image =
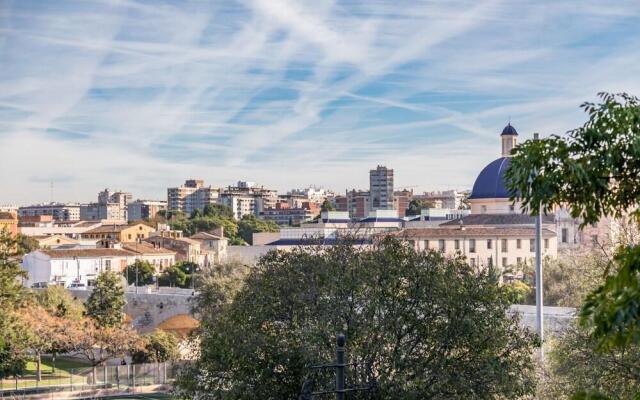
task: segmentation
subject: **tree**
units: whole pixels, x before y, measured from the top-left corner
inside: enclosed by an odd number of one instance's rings
[[[203,212],[204,216],[215,217],[219,217],[227,219],[234,219],[234,214],[233,210],[229,207],[224,205],[218,204],[208,204],[204,206]]]
[[[85,311],[83,303],[74,298],[63,286],[55,285],[35,292],[35,298],[38,305],[42,307],[51,315],[61,318],[78,319],[82,317]]]
[[[75,335],[73,341],[75,345],[75,350],[90,363],[93,369],[93,374],[94,380],[96,375],[96,367],[103,364],[108,360],[117,357],[124,357],[135,353],[141,349],[144,343],[138,334],[131,328],[123,325],[101,326],[91,319],[86,318],[76,323],[76,327],[73,331]]]
[[[377,382],[380,398],[428,399],[433,398],[519,398],[532,394],[535,384],[532,356],[535,337],[520,328],[516,318],[507,316],[508,298],[493,272],[476,273],[461,259],[448,259],[437,253],[416,252],[398,239],[385,238],[372,249],[353,247],[349,242],[325,248],[300,248],[287,252],[271,252],[264,256],[229,304],[222,292],[218,295],[205,290],[207,298],[196,301],[196,310],[201,313],[200,358],[181,378],[179,387],[183,395],[190,398],[245,399],[288,399],[297,397],[311,365],[332,362],[335,334],[346,333],[349,359],[360,363],[369,380]]]
[[[598,350],[598,342],[590,336],[588,332],[578,326],[573,326],[559,338],[553,342],[553,346],[548,358],[549,373],[540,394],[540,398],[551,400],[577,398],[572,396],[577,393],[599,395],[601,399],[631,399],[640,392],[640,347],[636,345],[629,345],[625,350],[615,349]]]
[[[187,288],[189,287],[189,283],[187,274],[177,265],[174,265],[162,271],[164,272],[159,276],[159,286],[165,286]]]
[[[335,209],[333,205],[329,199],[325,199],[322,204],[321,207],[321,212],[332,211],[336,210]]]
[[[582,226],[595,223],[603,216],[624,217],[628,214],[637,219],[640,215],[640,131],[640,102],[638,98],[625,94],[600,93],[601,103],[585,103],[581,106],[590,118],[583,126],[568,132],[567,137],[553,136],[540,140],[528,141],[516,147],[505,175],[507,186],[514,200],[518,196],[526,210],[534,214],[551,211],[554,207],[567,206],[572,216],[582,220]],[[606,281],[588,295],[580,314],[581,323],[590,330],[599,343],[599,348],[624,347],[640,341],[640,248],[636,245],[619,249],[610,267],[615,273],[607,277]]]
[[[268,220],[263,220],[259,219],[254,215],[246,215],[238,222],[238,232],[240,237],[247,243],[252,244],[253,242],[253,233],[262,232],[279,232],[279,226],[275,222]]]
[[[96,281],[95,286],[88,298],[85,304],[87,315],[93,319],[99,327],[113,327],[118,326],[122,323],[126,301],[124,290],[121,284],[120,275],[110,271],[106,271],[99,275]]]
[[[149,285],[154,283],[154,278],[156,271],[154,266],[147,261],[139,260],[135,260],[134,263],[126,267],[123,273],[129,285],[136,284],[139,286]]]
[[[26,344],[24,337],[18,328],[16,310],[24,303],[26,296],[26,292],[19,280],[26,278],[26,273],[20,269],[20,257],[25,251],[20,241],[4,230],[0,228],[0,378],[20,373],[26,365]]]
[[[406,211],[406,215],[410,216],[413,215],[420,215],[422,210],[434,207],[434,203],[428,200],[412,199],[409,204]]]
[[[161,362],[172,361],[177,359],[179,355],[178,340],[174,334],[165,332],[161,330],[155,330],[154,332],[143,336],[142,338],[144,342],[144,346],[132,355],[132,359],[134,363],[140,363]]]

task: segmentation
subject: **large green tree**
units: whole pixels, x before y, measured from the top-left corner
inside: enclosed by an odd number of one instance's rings
[[[636,97],[625,94],[600,93],[601,103],[585,103],[581,106],[588,115],[588,120],[583,126],[571,131],[565,136],[553,136],[539,140],[528,141],[516,147],[506,174],[507,186],[515,198],[519,196],[524,207],[533,214],[551,210],[555,207],[566,206],[573,217],[581,219],[583,225],[597,223],[604,215],[622,218],[630,215],[635,218],[640,217],[640,103]],[[634,245],[619,249],[610,267],[614,273],[607,277],[604,283],[590,293],[583,306],[580,315],[583,326],[587,327],[599,343],[599,348],[624,347],[640,341],[640,247]]]
[[[232,399],[296,399],[303,383],[310,375],[309,365],[332,362],[336,333],[346,334],[349,360],[359,362],[368,381],[376,383],[379,398],[428,399],[521,398],[532,394],[535,386],[534,368],[532,360],[535,338],[521,329],[516,318],[507,316],[508,297],[492,272],[476,273],[462,259],[448,259],[437,253],[416,253],[411,247],[396,239],[388,238],[369,249],[353,247],[349,242],[327,248],[300,248],[287,252],[271,252],[262,258],[234,297],[206,289],[195,307],[201,316],[200,357],[180,380],[181,395],[190,398]]]
[[[115,327],[120,326],[123,320],[124,312],[124,308],[126,301],[124,290],[122,286],[120,275],[110,271],[106,271],[99,275],[96,281],[95,286],[88,298],[85,304],[87,315],[94,320],[98,327]]]
[[[433,208],[435,204],[431,201],[418,199],[414,199],[410,201],[406,211],[406,215],[410,216],[415,215],[420,215],[423,209]]]
[[[179,343],[177,338],[174,334],[165,332],[161,330],[157,330],[141,337],[144,343],[139,350],[132,355],[132,359],[134,363],[165,362],[176,360],[179,356]]]
[[[241,238],[246,242],[253,245],[253,233],[264,232],[279,232],[279,226],[274,222],[269,220],[265,220],[259,219],[253,215],[246,215],[238,222],[238,232]]]
[[[154,281],[154,276],[156,272],[155,267],[147,261],[140,260],[136,260],[133,264],[127,266],[123,272],[123,274],[127,280],[128,284],[132,285],[137,283],[138,286],[143,286],[152,284]]]

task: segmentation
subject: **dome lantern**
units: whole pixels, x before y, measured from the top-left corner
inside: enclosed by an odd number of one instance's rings
[[[507,126],[506,125],[501,134],[502,148],[502,157],[510,157],[512,149],[516,146],[518,133],[514,127],[509,122]]]

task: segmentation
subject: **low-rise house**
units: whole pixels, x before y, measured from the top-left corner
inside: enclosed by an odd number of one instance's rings
[[[200,241],[193,239],[181,237],[152,236],[144,240],[146,242],[161,247],[172,250],[176,252],[176,261],[187,261],[196,263],[200,265],[204,265],[205,258],[202,254]]]
[[[199,241],[200,243],[200,250],[202,255],[204,256],[203,265],[208,266],[220,263],[226,256],[228,241],[222,234],[218,235],[213,233],[205,232],[200,232],[193,235],[188,239]]]
[[[143,242],[139,243],[136,242],[132,243],[121,243],[119,247],[136,255],[136,259],[148,262],[155,267],[156,273],[160,273],[175,263],[176,259],[176,252],[147,242]]]
[[[121,272],[136,259],[136,254],[120,249],[102,248],[104,249],[41,249],[33,251],[23,257],[22,267],[28,274],[25,284],[29,287],[35,283],[57,284],[68,286],[74,282],[89,285],[93,283],[100,273],[107,271]]]
[[[32,237],[37,236],[44,236],[59,235],[69,237],[75,239],[81,239],[83,234],[88,231],[101,226],[101,222],[97,221],[56,221],[52,225],[38,226],[23,226],[19,228],[21,234]],[[95,243],[95,239],[92,241]]]
[[[140,223],[129,225],[123,224],[119,225],[113,224],[107,224],[92,229],[85,232],[81,235],[83,239],[93,239],[97,240],[102,239],[111,239],[120,242],[134,242],[137,240],[147,239],[155,229],[148,225]]]
[[[46,249],[54,249],[62,247],[69,248],[77,247],[81,246],[81,242],[77,240],[61,235],[53,235],[49,236],[31,236],[38,244],[39,248]]]

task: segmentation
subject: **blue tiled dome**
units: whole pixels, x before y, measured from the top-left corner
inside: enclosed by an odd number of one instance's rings
[[[508,124],[503,130],[501,134],[501,136],[511,135],[514,136],[518,136],[518,134],[515,128],[509,123]]]
[[[509,157],[501,157],[488,164],[479,174],[473,186],[472,192],[469,198],[472,199],[499,198],[510,198],[509,193],[504,184],[504,174],[509,165],[510,159]]]

